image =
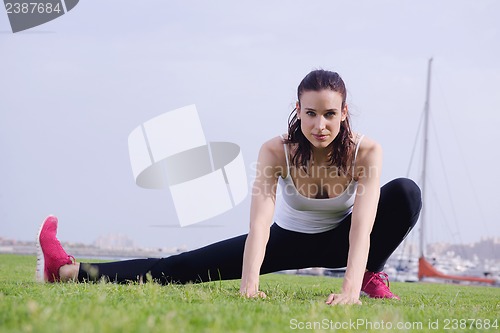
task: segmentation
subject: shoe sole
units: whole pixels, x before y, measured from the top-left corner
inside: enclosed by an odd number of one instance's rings
[[[44,257],[40,242],[40,235],[43,227],[48,217],[43,220],[43,221],[41,225],[37,234],[36,241],[36,245],[37,261],[35,273],[35,278],[37,282],[44,283],[46,282],[45,275],[45,264]]]
[[[396,297],[397,296],[393,297],[373,297],[371,296],[367,293],[363,291],[361,291],[360,294],[360,296],[363,296],[368,297],[374,299],[391,299],[400,300],[400,298]]]

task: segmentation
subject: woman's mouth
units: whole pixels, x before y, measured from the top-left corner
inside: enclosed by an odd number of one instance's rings
[[[312,134],[312,135],[316,140],[321,141],[325,141],[327,139],[327,135],[322,135]]]

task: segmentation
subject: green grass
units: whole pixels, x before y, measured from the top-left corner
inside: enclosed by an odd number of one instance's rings
[[[123,285],[99,283],[95,284],[64,283],[60,284],[42,284],[34,282],[34,269],[36,260],[35,256],[0,255],[0,332],[86,332],[263,332],[311,331],[315,324],[316,331],[337,332],[357,331],[362,332],[393,332],[397,331],[420,332],[500,332],[500,288],[416,283],[391,283],[391,289],[402,297],[401,301],[362,298],[363,306],[329,306],[323,303],[331,290],[339,290],[342,280],[333,278],[269,274],[261,277],[261,287],[268,295],[268,299],[244,299],[238,295],[239,281],[223,281],[192,285],[176,285],[162,286],[152,283]],[[396,329],[399,323],[409,326],[414,325],[414,329]],[[486,329],[485,320],[490,320],[490,325],[497,321],[497,326]],[[429,328],[429,321],[438,325]]]

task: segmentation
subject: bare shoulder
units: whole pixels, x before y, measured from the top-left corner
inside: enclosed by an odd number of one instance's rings
[[[286,159],[284,147],[284,139],[280,136],[276,136],[262,144],[259,154],[259,163],[270,166],[277,169],[282,170],[286,169]]]
[[[367,166],[380,166],[382,161],[383,153],[382,146],[376,141],[371,138],[364,136],[360,143],[359,148],[356,165]]]

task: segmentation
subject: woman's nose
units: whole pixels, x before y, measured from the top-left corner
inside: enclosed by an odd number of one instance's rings
[[[326,122],[324,118],[322,117],[318,117],[318,120],[316,125],[318,129],[323,130],[325,128],[326,124]]]

